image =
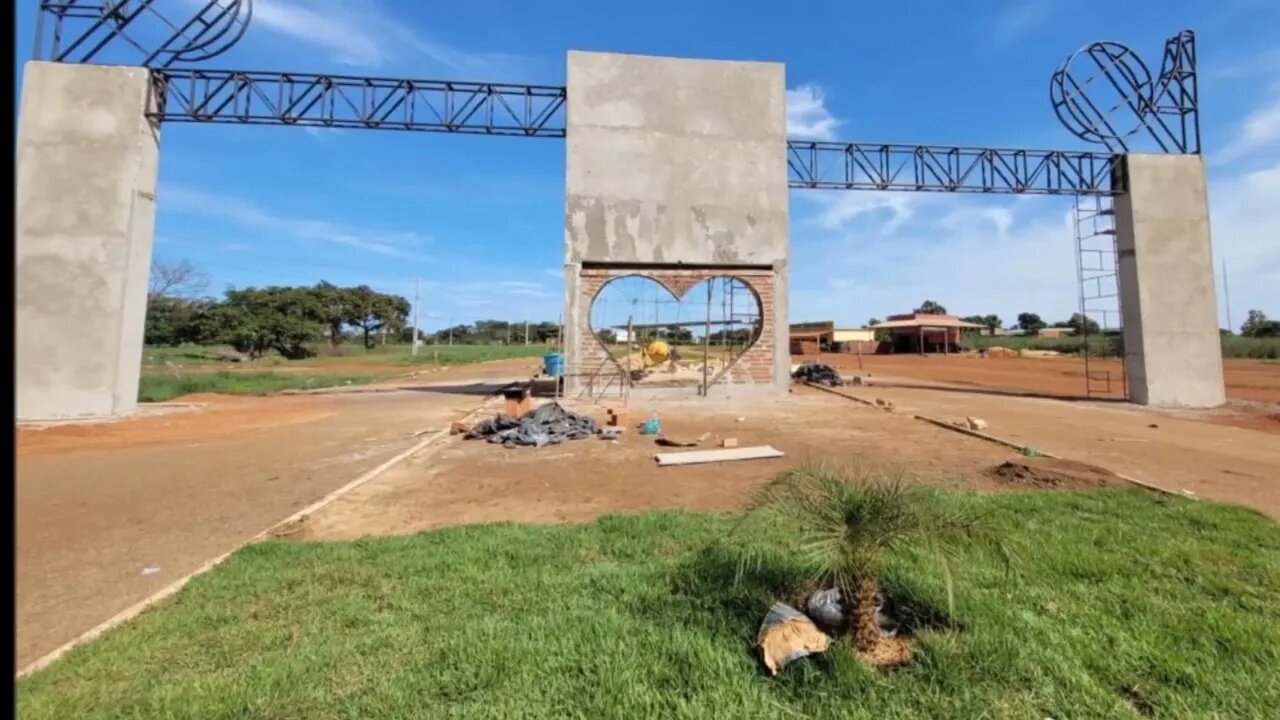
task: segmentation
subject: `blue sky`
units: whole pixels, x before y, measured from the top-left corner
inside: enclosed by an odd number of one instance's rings
[[[1055,0],[776,3],[753,0],[610,3],[580,1],[433,3],[410,0],[256,0],[254,22],[241,44],[206,65],[226,69],[271,69],[403,77],[561,84],[568,48],[711,58],[783,61],[787,64],[789,123],[795,135],[834,139],[1071,149],[1083,146],[1053,116],[1047,92],[1050,73],[1071,51],[1095,39],[1127,43],[1157,68],[1163,39],[1186,27],[1198,31],[1203,135],[1210,171],[1215,261],[1228,261],[1234,325],[1253,307],[1280,313],[1280,4],[1270,0],[1224,2]],[[556,320],[562,299],[564,145],[561,140],[173,124],[164,129],[155,253],[161,260],[189,259],[211,276],[213,293],[229,284],[362,283],[412,298],[414,278],[422,279],[421,318],[425,329],[483,318]],[[845,325],[908,310],[927,296],[962,314],[999,313],[1010,325],[1021,310],[1060,320],[1076,309],[1075,261],[1066,198],[985,197],[898,193],[792,191],[792,320],[834,319]],[[18,60],[30,58],[34,0],[18,7]]]

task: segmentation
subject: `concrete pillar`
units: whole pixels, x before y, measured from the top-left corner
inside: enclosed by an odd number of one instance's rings
[[[1129,191],[1114,200],[1126,369],[1130,399],[1139,404],[1167,407],[1206,408],[1224,404],[1225,394],[1210,234],[1205,166],[1201,156],[1132,154],[1124,157],[1122,172]]]
[[[591,309],[576,275],[584,265],[628,267],[640,274],[687,267],[713,276],[730,276],[740,269],[773,269],[772,298],[761,311],[774,322],[771,379],[756,386],[760,390],[786,394],[789,384],[789,341],[786,298],[789,249],[789,217],[786,150],[785,72],[782,64],[722,61],[571,51],[567,59],[566,164],[565,343],[569,365],[582,371]],[[566,383],[572,394],[580,383],[573,379]]]
[[[140,68],[28,62],[25,67],[17,136],[15,193],[16,297],[16,419],[20,420],[117,416],[136,408],[155,211],[159,132],[144,116],[152,101],[148,70]]]

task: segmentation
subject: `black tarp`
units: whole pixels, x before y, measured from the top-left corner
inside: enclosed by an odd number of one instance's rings
[[[828,365],[817,363],[809,363],[802,365],[793,372],[792,378],[799,381],[830,386],[841,386],[845,384],[838,371]]]
[[[597,423],[591,418],[568,411],[557,403],[546,403],[517,418],[503,413],[476,425],[466,434],[465,439],[485,439],[491,443],[500,443],[507,447],[524,446],[537,447],[596,436],[598,432]]]

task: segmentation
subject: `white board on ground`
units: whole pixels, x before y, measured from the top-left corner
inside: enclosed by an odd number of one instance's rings
[[[770,446],[756,446],[751,447],[694,451],[675,453],[659,453],[654,456],[659,466],[672,466],[730,461],[760,459],[783,457],[784,453]]]

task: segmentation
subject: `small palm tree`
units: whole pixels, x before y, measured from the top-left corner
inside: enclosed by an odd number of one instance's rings
[[[853,636],[857,649],[871,652],[883,638],[877,620],[878,575],[887,556],[907,550],[927,550],[937,555],[947,588],[948,610],[952,613],[953,591],[949,561],[964,542],[980,541],[996,550],[1007,562],[1011,556],[996,528],[985,517],[944,501],[935,488],[908,482],[901,473],[891,474],[857,465],[844,469],[822,464],[806,464],[783,472],[755,493],[748,506],[747,514],[766,513],[800,528],[801,561],[810,567],[818,583],[838,589],[847,606],[852,601]],[[747,562],[760,559],[758,555],[748,555]]]

